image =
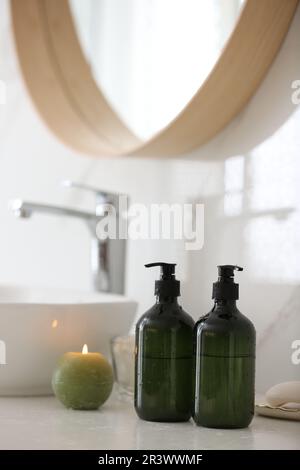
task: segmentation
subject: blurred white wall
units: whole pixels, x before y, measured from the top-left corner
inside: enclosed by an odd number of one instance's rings
[[[8,200],[15,197],[90,209],[94,206],[92,196],[62,188],[58,185],[61,179],[68,178],[94,185],[105,189],[129,194],[132,202],[204,202],[206,210],[205,231],[205,244],[202,252],[185,252],[181,242],[137,241],[128,243],[127,294],[140,301],[140,313],[152,303],[154,274],[143,269],[144,262],[162,260],[179,262],[178,276],[183,280],[182,304],[196,319],[211,308],[211,285],[216,277],[216,264],[237,263],[245,267],[245,271],[239,275],[240,285],[240,309],[254,321],[258,334],[257,388],[261,390],[276,382],[300,378],[300,367],[291,363],[291,341],[300,338],[300,134],[300,107],[291,103],[291,82],[300,78],[299,32],[300,24],[300,9],[297,13],[284,45],[264,82],[245,110],[220,134],[204,147],[180,159],[168,160],[130,158],[110,159],[94,159],[75,153],[58,142],[46,128],[37,115],[24,88],[19,72],[12,41],[6,0],[0,0],[0,80],[7,82],[7,104],[0,109],[0,283],[54,286],[89,289],[89,234],[79,221],[38,216],[26,221],[16,220],[8,209]]]

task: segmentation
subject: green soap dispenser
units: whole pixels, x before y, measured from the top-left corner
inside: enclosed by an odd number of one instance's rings
[[[155,294],[157,298],[156,302],[139,320],[136,326],[135,371],[135,395],[134,400],[136,412],[141,419],[151,421],[172,422],[185,421],[189,420],[192,414],[193,378],[193,334],[194,320],[178,305],[177,298],[180,294],[180,282],[175,279],[175,264],[161,263],[145,264],[147,268],[157,266],[161,266],[161,278],[155,282]]]
[[[241,267],[230,265],[218,266],[219,278],[213,285],[213,298],[215,302],[213,309],[196,323],[194,331],[195,367],[195,389],[193,418],[197,425],[214,428],[243,428],[249,426],[254,414],[255,349],[255,330],[253,324],[237,309],[236,301],[239,297],[239,286],[234,281],[234,270],[243,271]]]

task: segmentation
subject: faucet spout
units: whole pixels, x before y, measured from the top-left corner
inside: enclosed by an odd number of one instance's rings
[[[96,224],[100,219],[100,217],[93,213],[78,210],[65,207],[45,204],[36,203],[24,201],[20,199],[16,199],[11,201],[10,206],[12,210],[16,217],[21,218],[27,218],[31,217],[34,212],[65,216],[72,217],[83,220],[89,222],[93,222]]]

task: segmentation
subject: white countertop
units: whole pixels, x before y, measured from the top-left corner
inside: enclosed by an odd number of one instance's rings
[[[193,422],[169,424],[165,423],[152,423],[139,420],[131,404],[119,401],[112,397],[99,411],[79,411],[67,410],[53,397],[6,398],[0,396],[0,449],[91,449],[102,450],[125,449],[169,449],[192,449],[196,450],[217,449],[300,449],[300,423],[296,422],[260,417],[256,416],[248,429],[236,430],[220,430],[208,429],[195,426]]]

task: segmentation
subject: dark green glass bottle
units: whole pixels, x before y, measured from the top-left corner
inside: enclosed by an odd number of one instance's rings
[[[157,303],[141,317],[136,326],[135,395],[135,408],[138,415],[141,419],[151,421],[172,422],[189,420],[192,414],[193,397],[193,333],[194,321],[188,314],[184,312],[177,302],[177,298],[180,294],[180,283],[175,278],[175,264],[153,263],[145,267],[161,266],[161,279],[155,282],[155,293],[157,297]]]
[[[236,308],[236,301],[238,297],[238,284],[234,284],[234,270],[243,270],[237,266],[228,265],[224,266],[218,266],[219,272],[218,282],[214,283],[213,290],[213,296],[215,304],[211,312],[203,317],[196,323],[194,332],[195,368],[195,383],[194,412],[193,417],[196,423],[201,426],[216,428],[240,428],[247,427],[250,423],[254,414],[255,355],[255,330],[253,324]]]

